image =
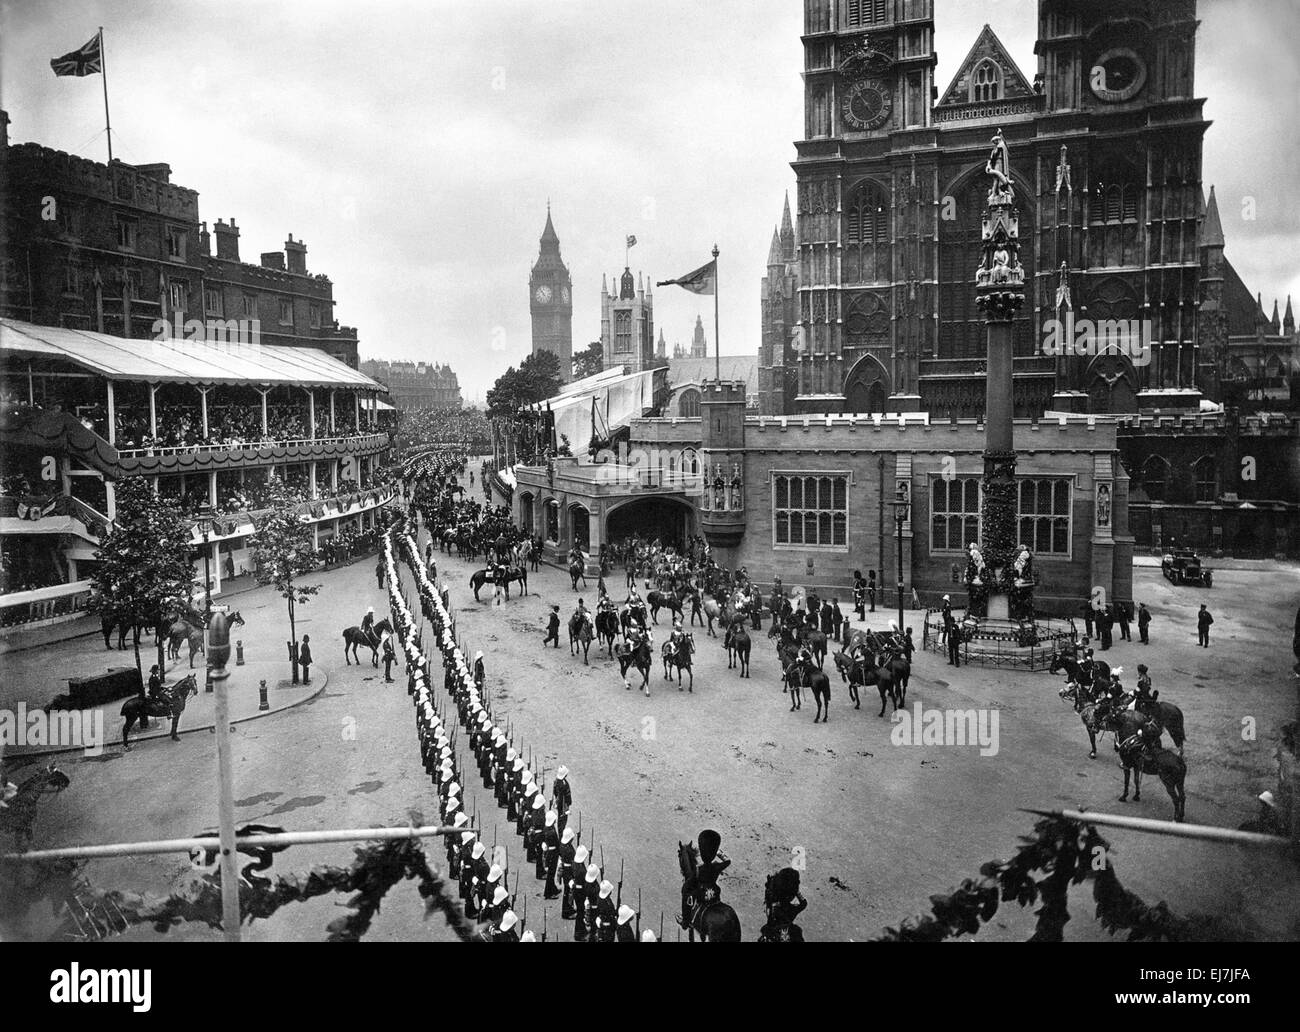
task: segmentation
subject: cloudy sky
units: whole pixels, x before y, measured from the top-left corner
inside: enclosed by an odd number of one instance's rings
[[[54,78],[47,62],[105,28],[115,156],[132,163],[167,161],[176,182],[199,191],[202,219],[237,218],[244,260],[281,247],[288,233],[308,242],[308,269],[333,278],[339,321],[359,328],[363,356],[445,361],[457,368],[467,399],[480,398],[498,374],[530,350],[527,275],[536,254],[548,199],[575,286],[574,349],[599,336],[600,275],[621,273],[624,235],[637,235],[631,266],[658,280],[681,274],[706,261],[714,241],[720,247],[722,351],[754,354],[760,337],[758,288],[802,125],[800,0],[209,0],[0,0],[0,102],[11,115],[11,141],[30,141],[105,160],[100,78]],[[1218,188],[1229,255],[1251,289],[1300,301],[1300,137],[1292,115],[1300,87],[1300,5],[1290,0],[1201,0],[1196,93],[1208,98],[1204,179]],[[941,92],[986,20],[1029,76],[1034,74],[1035,0],[935,0]],[[704,314],[712,346],[711,300],[666,287],[656,293],[656,321],[669,342],[689,340],[697,312]]]

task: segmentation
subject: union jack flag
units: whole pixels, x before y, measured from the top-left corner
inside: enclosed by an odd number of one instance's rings
[[[102,73],[101,36],[98,34],[80,48],[62,56],[51,60],[50,64],[56,76],[74,76],[81,77],[91,74]]]

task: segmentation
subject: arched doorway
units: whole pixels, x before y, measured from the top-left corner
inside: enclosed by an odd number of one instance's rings
[[[605,540],[613,544],[622,543],[635,535],[646,541],[654,541],[657,537],[664,546],[673,545],[682,550],[694,532],[694,511],[685,500],[666,497],[653,497],[633,500],[614,508],[607,516]]]
[[[545,539],[554,544],[559,544],[559,502],[553,499],[547,501],[544,508],[545,516]]]
[[[569,509],[571,536],[571,544],[580,548],[585,552],[590,551],[590,519],[589,512],[584,506],[577,504],[572,504]]]
[[[535,530],[534,497],[531,493],[524,492],[520,496],[520,509],[519,522],[525,533],[532,534]]]
[[[885,412],[889,393],[889,376],[881,363],[873,355],[864,355],[854,366],[845,382],[845,412],[874,414]]]

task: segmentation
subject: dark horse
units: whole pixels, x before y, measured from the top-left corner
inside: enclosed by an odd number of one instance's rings
[[[7,804],[6,808],[0,810],[0,830],[13,833],[16,847],[21,847],[24,838],[29,844],[33,836],[32,829],[40,800],[46,796],[56,794],[67,788],[70,783],[69,777],[52,762],[21,786]],[[0,774],[0,785],[5,781],[4,776]]]
[[[568,621],[568,629],[571,655],[576,655],[580,647],[584,660],[584,665],[589,665],[588,653],[590,645],[593,640],[592,626],[590,618],[576,612]]]
[[[1099,700],[1092,697],[1088,691],[1075,681],[1071,681],[1067,686],[1061,689],[1058,694],[1063,700],[1070,701],[1085,727],[1090,740],[1090,749],[1089,758],[1096,758],[1096,736],[1107,729],[1107,720],[1110,714],[1111,704],[1108,696],[1104,696]]]
[[[578,587],[578,580],[582,579],[584,590],[587,586],[585,574],[585,563],[575,560],[569,564],[568,570],[572,584],[572,590],[577,591]]]
[[[652,665],[651,651],[648,642],[642,640],[635,649],[625,643],[621,643],[615,647],[615,654],[619,662],[621,675],[624,679],[625,689],[630,690],[630,683],[628,677],[629,668],[635,668],[641,675],[643,679],[643,690],[645,695],[649,697],[649,676]]]
[[[679,864],[683,878],[682,892],[683,906],[682,922],[687,925],[689,941],[694,942],[697,934],[702,942],[741,942],[741,927],[736,911],[721,900],[692,908],[691,903],[699,893],[700,884],[698,880],[699,855],[695,843],[679,843]]]
[[[345,662],[350,666],[354,658],[359,666],[358,645],[364,645],[372,650],[372,666],[378,669],[378,651],[386,634],[393,634],[393,629],[390,620],[386,618],[372,626],[368,632],[364,631],[358,626],[348,627],[342,632],[345,643]]]
[[[665,641],[662,650],[662,655],[664,666],[664,675],[666,680],[671,680],[671,668],[676,667],[679,690],[681,692],[681,671],[685,668],[689,677],[689,691],[693,694],[693,673],[691,656],[695,650],[694,636],[687,632],[679,646],[674,646],[671,640]]]
[[[170,687],[164,688],[158,700],[154,701],[133,697],[124,703],[120,712],[124,720],[122,735],[124,751],[132,749],[128,739],[129,730],[138,722],[145,722],[142,718],[172,716],[171,741],[179,741],[178,728],[180,718],[185,709],[188,697],[198,693],[196,674],[190,673]]]
[[[657,624],[657,617],[659,610],[667,608],[676,619],[682,617],[682,602],[675,594],[653,590],[646,594],[646,601],[650,608],[652,621]]]
[[[733,670],[738,664],[741,678],[746,678],[750,677],[749,664],[752,643],[750,638],[743,626],[743,622],[736,622],[728,630],[724,638],[724,646],[728,655],[728,668]]]
[[[613,658],[615,645],[620,631],[619,621],[617,613],[609,609],[597,610],[595,618],[595,624],[598,646],[607,645],[609,658]]]
[[[1118,801],[1127,801],[1131,771],[1134,784],[1134,802],[1140,801],[1140,784],[1142,773],[1158,775],[1173,802],[1175,822],[1182,822],[1185,817],[1186,794],[1185,789],[1186,764],[1179,754],[1160,745],[1159,730],[1145,715],[1128,710],[1113,713],[1107,725],[1115,734],[1117,751],[1124,774],[1124,790]]]
[[[503,588],[507,599],[509,598],[509,586],[511,582],[517,581],[521,584],[520,595],[528,595],[527,576],[526,566],[519,567],[500,567],[493,571],[482,569],[472,574],[469,581],[469,585],[473,591],[476,601],[482,601],[479,595],[480,589],[490,582]]]
[[[881,700],[881,709],[878,715],[884,717],[887,701],[892,699],[894,712],[898,710],[903,703],[905,690],[899,680],[885,667],[877,667],[864,659],[856,659],[842,651],[834,653],[833,659],[836,667],[841,674],[842,680],[848,682],[850,699],[854,702],[854,709],[860,708],[859,686],[864,687],[875,685],[879,692]]]

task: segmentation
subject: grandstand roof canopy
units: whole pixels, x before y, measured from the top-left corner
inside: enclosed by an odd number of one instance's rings
[[[154,383],[295,385],[354,389],[387,394],[388,389],[368,376],[314,348],[172,339],[155,340],[117,337],[78,329],[43,326],[0,318],[0,360],[7,366],[24,359],[60,360],[116,381],[133,381]]]

